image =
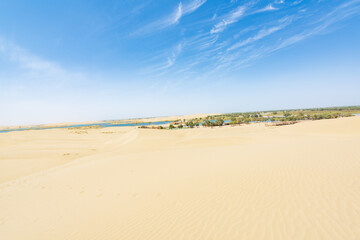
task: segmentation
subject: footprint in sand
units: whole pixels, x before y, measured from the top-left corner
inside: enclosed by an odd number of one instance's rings
[[[87,187],[83,186],[82,186],[79,193],[82,194],[85,192],[85,188]]]

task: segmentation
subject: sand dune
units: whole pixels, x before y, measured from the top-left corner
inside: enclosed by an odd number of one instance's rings
[[[219,239],[336,239],[359,240],[360,231],[360,117],[304,122],[295,125],[278,127],[266,127],[262,124],[234,127],[187,129],[169,131],[165,130],[137,129],[129,127],[98,129],[90,129],[85,132],[61,129],[0,133],[0,238],[8,240],[75,239]]]

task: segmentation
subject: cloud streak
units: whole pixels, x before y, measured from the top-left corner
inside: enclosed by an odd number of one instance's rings
[[[4,41],[0,41],[0,52],[8,58],[12,62],[17,64],[21,68],[31,72],[43,75],[51,75],[60,74],[64,72],[62,68],[56,64],[52,62],[44,60],[13,44]]]
[[[276,8],[272,6],[274,5],[270,4],[265,7],[254,12],[254,13],[258,13],[270,11],[275,11],[280,9],[278,8]]]
[[[360,0],[354,0],[340,5],[333,10],[317,20],[314,27],[304,31],[302,33],[296,34],[287,38],[281,42],[278,46],[273,49],[272,52],[290,46],[308,38],[315,35],[320,34],[331,26],[345,19],[357,14],[360,14],[360,6],[356,6],[355,4],[360,3]]]
[[[263,8],[250,12],[252,7],[256,4],[256,1],[251,1],[245,5],[239,6],[234,10],[229,13],[222,18],[222,20],[213,26],[210,31],[211,34],[219,33],[225,30],[229,24],[230,25],[237,23],[238,21],[244,17],[259,13],[270,11],[275,11],[280,9],[276,8],[271,4],[268,5]]]
[[[338,6],[334,9],[315,20],[311,21],[309,26],[306,26],[305,30],[299,33],[291,34],[287,36],[283,36],[279,41],[268,46],[258,47],[246,54],[241,48],[256,42],[257,41],[286,27],[292,21],[285,20],[284,24],[259,31],[256,35],[231,46],[228,50],[235,50],[234,53],[226,55],[219,59],[220,66],[232,69],[234,69],[246,66],[250,63],[260,58],[305,40],[315,35],[321,34],[325,31],[328,31],[329,27],[350,17],[357,14],[360,14],[360,7],[358,4],[360,0],[353,0]]]
[[[161,54],[160,61],[159,59],[155,59],[156,63],[151,65],[145,71],[146,74],[156,74],[156,76],[164,75],[170,69],[175,65],[178,58],[183,50],[184,44],[183,42],[180,42],[170,49]]]
[[[254,36],[246,39],[233,45],[227,49],[229,51],[234,50],[238,48],[242,47],[255,42],[256,41],[260,40],[265,37],[284,28],[283,24],[279,26],[277,26],[266,29],[263,29],[260,31]]]
[[[167,16],[163,18],[146,25],[146,26],[137,30],[133,35],[146,34],[152,32],[161,30],[177,24],[178,24],[182,17],[183,17],[194,12],[204,4],[205,4],[207,0],[194,0],[185,4],[184,5],[181,1],[179,3],[173,12]]]
[[[158,76],[192,79],[198,78],[200,73],[208,73],[231,72],[250,65],[258,59],[269,55],[276,51],[295,44],[317,34],[328,31],[330,27],[343,20],[356,14],[360,13],[359,7],[360,0],[352,0],[342,4],[333,5],[322,9],[323,3],[319,2],[306,7],[306,11],[301,11],[300,2],[294,6],[292,2],[280,1],[275,1],[271,4],[262,7],[259,1],[252,1],[244,5],[229,8],[223,7],[223,13],[219,12],[209,11],[206,17],[217,16],[209,21],[200,21],[192,26],[201,27],[191,37],[182,36],[181,50],[177,47],[171,49],[159,59],[155,59],[150,71]],[[179,5],[168,22],[175,24],[187,13],[195,11],[205,1],[197,1],[190,5]],[[239,30],[236,34],[224,31],[231,26]],[[263,14],[261,13],[280,10],[276,15]],[[246,17],[246,24],[240,21]],[[191,31],[190,26],[186,31]]]
[[[46,83],[50,82],[55,85],[62,84],[66,82],[84,79],[84,75],[82,73],[71,71],[65,69],[56,62],[46,60],[33,54],[26,50],[16,45],[0,39],[0,54],[4,56],[8,61],[14,64],[18,70],[17,74],[21,75],[21,78],[25,79],[29,81],[33,81]]]
[[[210,31],[211,34],[217,33],[221,32],[225,30],[227,26],[235,23],[241,19],[244,15],[246,10],[246,6],[240,6],[223,18],[220,22],[213,26],[213,27]]]

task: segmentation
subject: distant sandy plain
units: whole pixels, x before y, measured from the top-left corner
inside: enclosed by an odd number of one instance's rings
[[[133,127],[119,127],[81,130],[71,129],[55,129],[0,133],[0,240],[77,240],[154,239],[158,240],[201,239],[237,240],[248,239],[281,240],[314,239],[333,240],[360,240],[360,117],[346,118],[303,122],[293,125],[277,127],[267,127],[262,123],[243,126],[168,130],[140,129]]]

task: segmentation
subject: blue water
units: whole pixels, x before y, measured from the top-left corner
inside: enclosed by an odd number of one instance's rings
[[[17,131],[34,130],[54,129],[65,128],[85,127],[92,126],[99,126],[100,128],[113,127],[117,127],[136,126],[140,126],[157,125],[161,125],[170,123],[172,121],[162,121],[158,122],[154,122],[138,123],[122,123],[116,124],[106,123],[86,124],[81,124],[65,126],[49,127],[42,128],[42,127],[21,128],[14,129],[0,130],[0,133]]]
[[[352,114],[355,116],[360,116],[360,113],[354,113],[356,114]]]

